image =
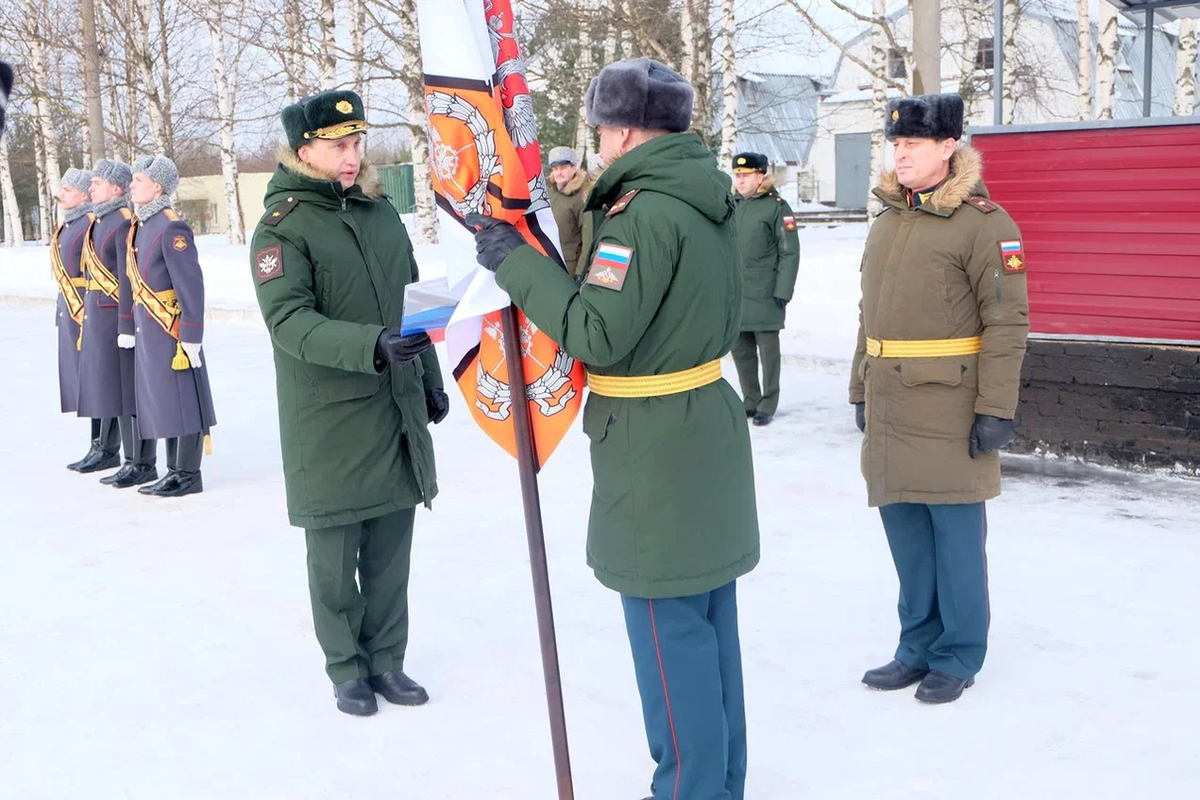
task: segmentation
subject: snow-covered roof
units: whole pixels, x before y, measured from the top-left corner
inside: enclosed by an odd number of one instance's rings
[[[739,132],[737,142],[737,150],[764,153],[774,163],[802,164],[807,162],[817,128],[820,79],[810,76],[781,73],[754,72],[743,74],[739,79]]]

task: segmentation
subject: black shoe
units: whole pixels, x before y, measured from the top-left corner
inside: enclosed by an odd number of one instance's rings
[[[132,468],[133,464],[129,462],[125,462],[118,471],[102,478],[98,481],[103,485],[111,485],[121,476],[127,473],[128,470]]]
[[[377,700],[369,682],[364,678],[356,678],[336,685],[334,689],[338,709],[347,714],[358,716],[369,716],[378,712]]]
[[[94,455],[87,457],[81,465],[75,470],[83,474],[117,468],[121,465],[121,459],[120,454],[116,451],[111,451],[99,450]]]
[[[402,670],[395,670],[384,674],[370,677],[370,686],[390,703],[405,706],[419,706],[428,702],[429,697],[425,689],[410,678]]]
[[[189,472],[177,471],[171,472],[152,486],[139,488],[139,493],[160,497],[178,497],[203,492],[203,486],[201,472]]]
[[[862,678],[862,683],[871,688],[884,691],[890,691],[902,689],[921,681],[930,671],[914,668],[897,660],[893,660],[885,666],[867,671]]]
[[[90,459],[95,458],[100,452],[99,442],[93,442],[92,446],[82,459],[67,465],[67,469],[74,471],[78,471],[80,467]]]
[[[929,704],[940,704],[955,701],[960,697],[965,689],[974,685],[974,678],[963,680],[935,670],[930,672],[921,682],[915,696],[919,701]]]
[[[169,478],[177,473],[176,469],[171,468],[160,480],[153,484],[140,486],[138,489],[138,494],[148,495],[152,494],[157,487],[161,484],[165,484],[168,478]]]
[[[754,413],[753,420],[753,424],[756,426],[762,427],[770,424],[773,419],[773,415],[762,412]]]
[[[122,489],[157,481],[159,476],[155,465],[147,464],[128,464],[120,469],[111,481],[102,478],[101,483],[107,482],[115,488]]]

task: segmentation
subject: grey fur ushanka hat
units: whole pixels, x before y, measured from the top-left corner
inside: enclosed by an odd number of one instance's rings
[[[63,183],[69,185],[86,194],[90,186],[93,174],[90,170],[86,170],[75,168],[70,168],[64,174],[62,178]]]
[[[690,129],[694,99],[694,90],[682,76],[663,64],[646,57],[616,62],[608,66],[591,82],[585,98],[587,124],[592,127],[626,127],[647,130],[663,130],[679,133]]]
[[[172,160],[162,155],[156,155],[152,157],[141,157],[135,163],[134,171],[143,173],[153,181],[161,186],[165,195],[172,195],[178,187],[179,183],[178,169]]]
[[[94,176],[119,187],[127,193],[129,189],[132,176],[132,171],[129,165],[114,159],[101,159],[95,164]]]

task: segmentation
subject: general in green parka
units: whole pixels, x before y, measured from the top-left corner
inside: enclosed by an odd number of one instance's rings
[[[444,418],[448,405],[438,361],[427,337],[399,336],[404,286],[419,279],[412,246],[398,214],[381,193],[373,172],[361,162],[361,137],[366,125],[361,99],[352,91],[323,92],[284,109],[283,122],[290,144],[278,150],[279,165],[269,184],[264,203],[266,211],[255,232],[251,249],[251,274],[274,350],[281,444],[290,523],[306,529],[310,591],[316,632],[341,710],[354,714],[374,713],[376,690],[392,703],[417,704],[428,698],[403,672],[408,632],[407,587],[415,505],[429,505],[437,493],[433,447],[427,424]],[[363,591],[355,583],[356,566]]]

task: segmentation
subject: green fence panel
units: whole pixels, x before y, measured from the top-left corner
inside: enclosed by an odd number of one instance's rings
[[[407,163],[380,167],[378,171],[385,192],[393,205],[401,215],[415,213],[414,173],[413,164]]]

